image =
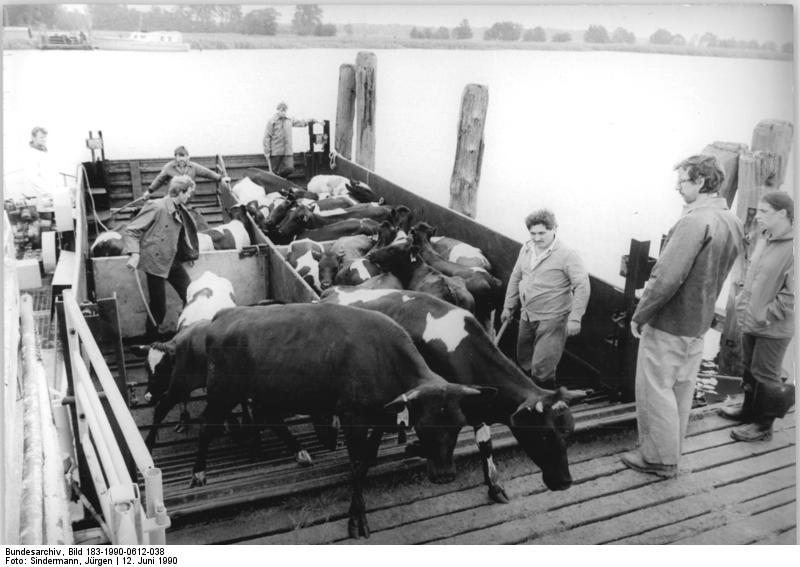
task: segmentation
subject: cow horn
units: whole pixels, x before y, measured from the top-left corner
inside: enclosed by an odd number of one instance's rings
[[[415,389],[400,395],[390,402],[385,405],[384,408],[389,408],[394,405],[398,404],[402,404],[402,407],[406,407],[407,403],[413,400],[419,396],[419,391]],[[397,411],[401,411],[402,408],[397,410]]]
[[[586,392],[582,390],[567,390],[563,388],[563,392],[559,392],[561,398],[568,402],[573,401],[577,401],[583,399],[587,396]]]
[[[482,391],[476,388],[466,386],[462,386],[461,389],[461,393],[465,396],[481,395]]]

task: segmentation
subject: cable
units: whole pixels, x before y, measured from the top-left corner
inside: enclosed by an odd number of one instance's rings
[[[147,312],[149,318],[154,327],[157,329],[158,325],[155,321],[154,317],[149,309],[149,305],[144,296],[143,290],[138,272],[136,269],[132,271],[136,281],[140,296]]]

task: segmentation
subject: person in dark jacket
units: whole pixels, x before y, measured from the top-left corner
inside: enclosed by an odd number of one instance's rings
[[[174,159],[165,164],[159,173],[150,184],[143,196],[146,199],[151,197],[154,192],[158,190],[161,186],[168,184],[171,179],[180,175],[187,175],[193,182],[199,177],[216,181],[229,182],[230,178],[221,175],[197,163],[190,160],[188,150],[183,146],[178,146],[174,151]]]
[[[127,226],[124,232],[125,248],[130,255],[127,267],[132,270],[140,269],[146,273],[149,298],[149,306],[154,322],[148,316],[145,327],[147,342],[159,339],[158,329],[166,314],[165,280],[171,284],[185,305],[187,288],[191,281],[181,262],[196,259],[199,255],[197,229],[194,221],[185,206],[194,193],[195,182],[189,176],[181,175],[171,178],[167,196],[147,202],[140,212]]]
[[[284,102],[280,102],[276,108],[277,112],[268,120],[263,139],[263,151],[268,163],[269,169],[277,175],[286,177],[294,171],[292,136],[292,128],[305,126],[319,121],[312,119],[304,120],[287,117],[288,105]]]
[[[732,430],[731,436],[738,441],[771,440],[773,420],[777,417],[783,417],[793,401],[794,387],[784,386],[781,378],[782,362],[794,332],[794,296],[793,199],[784,191],[771,191],[763,195],[757,206],[756,218],[760,231],[743,286],[736,297],[736,311],[742,334],[744,404],[740,408],[724,407],[718,412],[723,416],[746,424]]]
[[[686,203],[682,215],[670,231],[659,258],[653,269],[631,321],[631,332],[639,341],[635,384],[639,448],[622,456],[622,462],[631,469],[672,478],[677,472],[703,350],[704,336],[711,326],[717,298],[729,272],[744,246],[743,224],[728,208],[725,200],[717,194],[725,174],[713,156],[695,155],[676,165],[678,174],[677,189]]]

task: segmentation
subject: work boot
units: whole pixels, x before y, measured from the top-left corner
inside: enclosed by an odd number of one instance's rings
[[[731,432],[731,437],[738,441],[750,442],[755,441],[768,441],[772,439],[772,427],[774,418],[761,418],[754,422],[749,424],[734,428]]]
[[[752,385],[748,384],[743,385],[744,395],[744,400],[740,407],[730,406],[720,407],[717,414],[727,419],[746,423],[750,422],[753,417],[753,404],[754,398]]]

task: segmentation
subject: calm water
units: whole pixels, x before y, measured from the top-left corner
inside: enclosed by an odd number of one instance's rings
[[[560,236],[582,251],[590,272],[620,286],[619,257],[628,251],[630,237],[658,242],[680,213],[681,201],[674,189],[674,163],[716,140],[749,143],[756,123],[767,118],[795,121],[792,101],[793,68],[790,62],[636,54],[514,51],[377,50],[376,170],[384,176],[439,203],[447,205],[462,91],[469,82],[488,85],[490,96],[477,220],[521,241],[526,237],[522,217],[535,207],[550,206],[560,219]],[[75,162],[89,158],[84,142],[89,130],[103,130],[107,156],[112,159],[170,155],[176,145],[185,144],[194,155],[259,153],[264,125],[279,100],[286,100],[294,116],[335,119],[339,64],[355,62],[357,50],[214,50],[177,53],[15,51],[3,53],[4,170],[14,170],[34,124],[48,127],[50,151],[62,170],[73,171]],[[786,183],[794,183],[792,163]]]

